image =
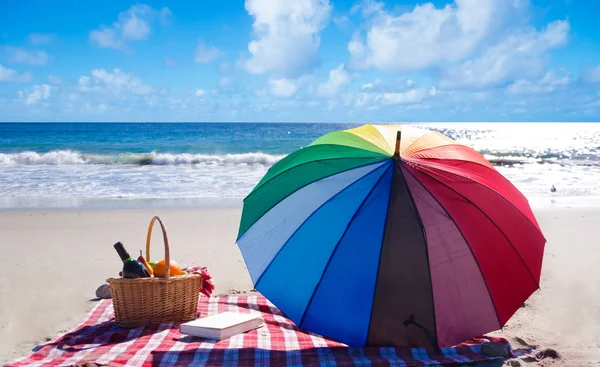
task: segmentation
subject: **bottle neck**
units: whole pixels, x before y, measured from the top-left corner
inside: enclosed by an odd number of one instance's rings
[[[124,260],[123,261],[124,265],[125,264],[132,261],[132,258],[130,257]]]
[[[114,244],[114,247],[118,254],[121,259],[124,263],[128,261],[127,260],[131,261],[131,257],[130,255],[125,249],[122,243],[120,242],[116,242],[118,243]]]

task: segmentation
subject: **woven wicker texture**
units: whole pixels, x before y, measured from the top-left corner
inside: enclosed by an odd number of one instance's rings
[[[199,293],[202,277],[196,274],[169,276],[169,271],[165,271],[164,279],[155,277],[131,279],[119,278],[111,278],[107,279],[112,294],[115,316],[115,324],[125,328],[130,328],[168,322],[184,322],[198,318],[197,310]],[[158,221],[162,230],[166,264],[170,263],[170,248],[166,229],[161,219],[155,216],[151,221],[148,229],[146,243],[146,260],[150,262],[150,249],[151,235],[154,223]]]

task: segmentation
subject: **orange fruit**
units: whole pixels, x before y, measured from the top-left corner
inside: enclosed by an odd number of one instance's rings
[[[164,277],[165,273],[166,266],[166,262],[165,260],[161,260],[155,265],[154,270],[154,277]],[[169,274],[171,276],[175,276],[180,275],[181,271],[180,265],[176,262],[170,259]]]

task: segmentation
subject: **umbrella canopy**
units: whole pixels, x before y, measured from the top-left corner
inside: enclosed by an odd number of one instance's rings
[[[487,332],[500,329],[529,296],[538,288],[545,240],[526,198],[479,153],[436,132],[400,125],[365,125],[358,128],[330,133],[286,157],[273,166],[245,199],[237,242],[256,288],[300,327],[353,346],[384,345],[403,347],[450,346]]]

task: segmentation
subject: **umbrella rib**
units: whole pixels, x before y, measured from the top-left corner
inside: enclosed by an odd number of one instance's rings
[[[370,160],[377,158],[379,158],[375,156],[371,157],[361,157],[343,156],[345,157],[328,158],[313,160],[305,162],[289,168],[276,174],[263,183],[254,191],[249,194],[244,200],[245,201],[247,197],[251,196],[253,194],[260,189],[269,182],[275,178],[279,177],[279,176],[299,167],[318,162],[330,161],[343,159]],[[389,159],[390,157],[385,156],[381,156],[381,160]],[[350,168],[351,169],[357,168],[361,166]],[[344,172],[342,171],[337,173]],[[317,181],[312,181],[315,182]]]
[[[341,190],[332,196],[323,203],[310,214],[294,231],[286,240],[281,247],[273,257],[273,258],[261,274],[254,285],[255,288],[257,288],[259,283],[270,266],[275,260],[279,254],[289,241],[304,225],[311,217],[323,207],[344,192],[359,181],[371,174],[375,171],[382,168],[385,164],[381,164],[380,166],[369,171],[357,179],[353,181]]]
[[[507,241],[515,252],[527,270],[538,289],[540,289],[540,285],[536,280],[528,266],[517,250],[513,244],[506,235],[494,221],[480,208],[470,200],[461,194],[457,191],[434,177],[426,172],[426,170],[433,171],[441,171],[438,169],[429,167],[421,165],[417,165],[425,170],[421,172],[445,186],[463,198],[470,203],[480,211],[499,231]],[[529,219],[522,213],[520,209],[513,204],[501,194],[485,185],[474,180],[469,179],[466,177],[449,172],[443,171],[444,172],[456,176],[464,178],[474,183],[482,186],[495,193],[505,200],[509,202],[517,211],[527,219],[527,222],[533,225]],[[542,237],[545,242],[545,238],[542,234]],[[535,226],[536,232],[539,232]]]
[[[381,153],[366,150],[361,148],[353,147],[348,146],[340,144],[333,144],[321,144],[312,146],[312,145],[292,153],[275,164],[277,164],[291,155],[295,153],[303,150],[319,148],[320,149],[324,147],[341,147],[354,149],[358,151],[368,152],[373,153],[373,157],[359,157],[345,156],[333,158],[328,158],[312,160],[293,166],[278,172],[267,180],[263,182],[251,192],[248,196],[249,196],[256,190],[257,190],[273,179],[295,168],[308,164],[316,162],[339,159],[372,159],[381,156],[383,160],[389,158],[388,156]]]
[[[410,147],[411,147],[417,143],[417,142],[425,137],[430,134],[437,134],[443,137],[444,138],[449,139],[453,144],[454,145],[464,145],[462,144],[461,144],[436,131],[430,130],[429,131],[429,132],[424,134],[416,139],[405,148],[404,147],[403,151],[408,151]]]
[[[527,270],[531,277],[534,283],[538,289],[540,288],[539,284],[536,280],[531,271],[520,254],[516,249],[513,244],[506,235],[494,221],[480,208],[465,196],[449,186],[438,179],[432,176],[425,171],[418,170],[424,174],[446,187],[461,197],[472,205],[482,213],[498,230],[507,241],[519,258],[524,266]],[[422,168],[428,169],[426,166]],[[487,186],[477,183],[485,187]],[[429,168],[430,171],[434,169]],[[491,191],[495,192],[494,190]]]
[[[383,134],[375,125],[371,124],[371,125],[376,131],[385,143],[390,149],[392,152],[394,149],[394,147],[390,146],[389,142],[387,140],[384,136]]]
[[[385,241],[387,229],[387,224],[389,217],[390,206],[392,199],[392,192],[394,183],[394,179],[392,177],[392,181],[390,190],[390,194],[388,200],[388,204],[386,210],[386,214],[384,220],[384,229],[380,246],[380,252],[379,257],[377,262],[377,266],[375,282],[372,300],[371,301],[371,306],[375,301],[375,297],[377,293],[379,276],[378,276],[380,271],[382,259],[383,250],[383,246]],[[373,318],[373,312],[371,308],[371,313],[369,316],[369,322],[367,330],[366,342],[368,343],[369,337],[369,331],[371,330],[371,326]]]
[[[362,209],[372,194],[383,178],[393,166],[392,165],[386,169],[373,186],[368,193],[348,223],[344,231],[335,246],[330,257],[329,258],[319,280],[312,293],[308,303],[303,313],[298,325],[300,328],[304,321],[306,314],[310,307],[316,294],[317,289],[319,288],[326,273],[330,265],[330,264],[347,232]]]
[[[390,145],[385,142],[385,138],[380,134],[379,134],[382,138],[385,143],[384,147],[379,146],[372,142],[366,139],[361,135],[355,133],[350,130],[340,130],[329,133],[331,134],[340,133],[344,133],[359,138],[377,150],[371,150],[362,148],[354,147],[355,148],[373,152],[378,154],[382,154],[386,155],[390,154],[384,148]],[[348,147],[352,147],[341,143],[330,142],[325,144],[316,144],[314,143],[320,139],[317,139],[307,147],[311,146],[320,145],[338,145]]]
[[[488,295],[493,306],[498,323],[499,328],[503,328],[497,311],[496,305],[494,301],[486,279],[484,275],[478,260],[475,256],[473,251],[469,242],[464,235],[461,229],[445,207],[417,177],[411,172],[407,169],[406,171],[423,187],[438,204],[442,208],[446,214],[452,221],[458,231],[465,242],[478,268],[484,283],[488,292]]]
[[[410,160],[448,160],[469,162],[477,164],[489,168],[491,167],[487,166],[479,161],[463,159],[451,158],[446,158],[424,157],[414,157],[409,154],[408,156],[404,156],[405,159]],[[424,149],[412,154],[426,154],[437,149],[447,147],[452,147],[454,146],[471,149],[465,145],[457,142],[452,143],[443,145],[439,145],[434,147]],[[492,164],[488,161],[484,159],[486,158],[482,156],[483,159],[491,165]],[[477,153],[481,155],[478,151]]]
[[[372,161],[375,157],[359,157],[355,158],[349,157],[341,157],[337,158],[332,158],[312,161],[300,164],[274,176],[270,179],[263,184],[265,184],[281,174],[293,169],[312,163],[343,159],[371,160],[367,162],[338,172],[331,173],[318,179],[307,183],[297,188],[283,197],[277,202],[275,203],[257,218],[254,221],[244,232],[239,235],[236,241],[239,241],[252,227],[257,222],[267,213],[272,209],[278,204],[301,189],[312,184],[335,175],[372,164],[375,164],[390,158],[388,157],[384,157],[380,160]],[[244,199],[244,202],[248,197],[256,192],[255,190]],[[262,184],[260,188],[263,188]]]
[[[498,191],[491,188],[484,184],[465,176],[450,172],[441,170],[441,169],[434,167],[430,167],[417,161],[410,159],[412,163],[420,167],[424,167],[430,170],[440,171],[460,177],[483,186],[497,194],[512,205],[534,228],[537,231],[545,238],[543,234],[538,229],[536,225],[510,200]],[[479,165],[485,167],[495,173],[498,174],[499,178],[505,180],[509,183],[514,186],[513,184],[496,170],[485,166],[473,161],[465,161],[466,162],[471,162]],[[527,200],[522,193],[519,192],[525,200]],[[429,159],[435,159],[433,158],[426,158]]]
[[[400,162],[398,162],[399,168],[403,180],[405,181],[406,187],[410,201],[415,211],[416,215],[423,237],[427,262],[427,266],[429,277],[430,283],[433,314],[434,329],[434,337],[435,343],[434,348],[439,348],[438,342],[437,323],[435,303],[433,282],[431,274],[431,266],[430,261],[428,244],[427,237],[424,225],[421,218],[421,215],[415,202],[410,187],[406,181]]]

